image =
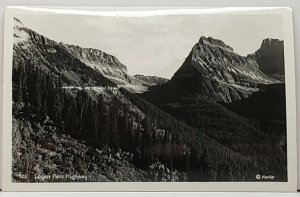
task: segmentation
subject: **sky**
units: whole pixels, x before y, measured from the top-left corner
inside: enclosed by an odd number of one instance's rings
[[[283,39],[282,24],[282,20],[280,15],[267,15],[247,14],[232,15],[224,14],[198,15],[186,15],[188,14],[139,17],[124,17],[102,16],[76,15],[58,14],[60,15],[21,15],[15,16],[22,21],[25,26],[32,29],[38,33],[58,42],[76,45],[86,48],[92,48],[99,49],[107,53],[116,56],[127,68],[130,75],[139,74],[171,78],[176,71],[182,64],[194,45],[198,42],[201,36],[210,36],[214,38],[223,40],[226,44],[230,46],[238,53],[242,55],[246,55],[255,52],[260,46],[263,39],[268,38]]]

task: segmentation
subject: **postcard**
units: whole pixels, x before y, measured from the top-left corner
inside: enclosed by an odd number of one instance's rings
[[[3,191],[297,191],[296,139],[296,111],[292,13],[289,8],[141,8],[35,7],[7,7],[5,22],[5,48],[3,114]]]

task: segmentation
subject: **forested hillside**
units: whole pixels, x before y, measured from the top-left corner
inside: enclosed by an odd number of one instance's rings
[[[24,78],[14,77],[14,90],[13,121],[14,125],[13,140],[15,144],[13,152],[15,157],[13,161],[14,171],[13,179],[18,180],[17,174],[22,173],[31,175],[35,174],[39,175],[65,172],[66,167],[59,166],[63,156],[71,161],[64,166],[72,165],[68,169],[71,174],[82,173],[88,177],[88,181],[144,181],[149,180],[182,181],[187,180],[185,173],[179,172],[171,166],[171,170],[157,159],[150,158],[144,162],[149,155],[145,150],[149,146],[150,140],[146,141],[150,134],[146,133],[146,128],[151,129],[152,135],[158,135],[152,138],[152,142],[162,146],[166,145],[164,135],[158,132],[165,132],[149,124],[141,111],[134,106],[128,107],[126,98],[113,87],[103,87],[101,91],[82,88],[63,89],[60,77],[50,74],[45,74],[38,68],[34,68],[34,65],[27,64],[28,70],[24,71],[18,71],[21,67],[14,71],[15,76],[27,76]],[[103,160],[102,167],[95,161],[95,157]],[[80,164],[74,163],[74,157],[78,157]],[[107,164],[106,160],[111,157],[114,162]],[[143,169],[137,171],[134,164]],[[98,156],[97,149],[104,154]],[[62,155],[56,157],[57,153],[62,151]],[[76,147],[79,139],[81,147]],[[95,170],[90,169],[94,165]],[[39,88],[44,86],[48,88]],[[162,151],[158,149],[153,151]],[[108,177],[107,173],[111,173]]]
[[[253,174],[259,171],[272,171],[252,162],[251,157],[233,151],[229,148],[220,144],[201,131],[188,126],[139,97],[123,89],[119,90],[113,87],[104,88],[100,91],[87,88],[82,88],[63,89],[58,76],[45,74],[33,65],[27,64],[28,68],[25,79],[14,77],[14,99],[14,116],[17,121],[24,121],[28,119],[31,124],[38,125],[43,128],[54,128],[51,132],[60,135],[64,133],[78,139],[82,140],[93,149],[97,148],[105,152],[110,149],[112,155],[120,155],[123,150],[133,153],[131,162],[140,169],[146,170],[159,161],[172,171],[174,176],[179,176],[175,180],[204,181],[228,181],[228,171],[232,180],[240,181],[245,180],[255,180]],[[25,142],[31,144],[26,140],[32,140],[32,133],[29,138],[23,138]],[[44,85],[48,88],[37,88]],[[35,84],[35,86],[29,85],[29,83]]]

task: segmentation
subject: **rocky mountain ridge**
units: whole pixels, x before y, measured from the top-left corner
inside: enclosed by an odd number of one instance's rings
[[[68,52],[85,64],[90,67],[101,72],[104,76],[108,78],[118,85],[125,85],[129,83],[129,84],[136,85],[141,85],[140,81],[134,78],[127,73],[127,67],[120,62],[116,57],[108,54],[100,50],[91,48],[84,48],[77,46],[73,45],[69,45],[61,43],[66,49]]]
[[[41,35],[34,31],[24,26],[22,22],[15,17],[14,36],[14,41],[15,45],[14,49],[15,53],[21,53],[18,57],[28,57],[33,61],[38,61],[42,69],[47,70],[54,70],[60,75],[65,76],[63,77],[65,85],[80,86],[84,85],[91,86],[97,86],[97,79],[105,80],[114,85],[119,87],[123,87],[131,91],[140,93],[147,90],[147,86],[153,85],[154,76],[151,82],[145,78],[136,77],[132,76],[127,73],[127,67],[119,61],[116,57],[97,49],[87,48],[83,48],[78,46],[61,43],[58,43]],[[90,79],[91,73],[96,76],[94,79]],[[50,65],[50,63],[56,62],[54,65]],[[161,80],[158,76],[155,80]],[[60,57],[64,53],[64,58]]]
[[[53,73],[60,77],[64,85],[81,86],[96,86],[102,84],[109,86],[116,86],[115,84],[98,71],[91,68],[69,53],[63,45],[58,43],[53,40],[47,38],[26,27],[17,19],[15,19],[14,36],[14,45],[13,52],[16,70],[19,66],[21,69],[23,65],[32,64],[37,68],[44,72]],[[23,69],[29,68],[28,66]]]
[[[280,83],[280,81],[267,75],[261,71],[257,62],[254,58],[242,56],[233,51],[232,47],[226,45],[223,41],[209,37],[201,37],[198,43],[194,45],[190,53],[182,65],[177,71],[168,83],[170,88],[177,86],[183,86],[181,89],[185,92],[182,94],[192,94],[196,93],[207,98],[213,99],[218,102],[224,102],[226,103],[246,98],[254,92],[259,90],[257,87],[261,84],[267,84]],[[192,86],[195,88],[185,87],[187,86]],[[187,92],[189,88],[191,92]],[[180,93],[177,87],[177,92]]]

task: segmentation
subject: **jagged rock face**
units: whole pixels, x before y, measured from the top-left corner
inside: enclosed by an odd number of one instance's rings
[[[62,44],[70,54],[77,58],[88,66],[89,66],[94,69],[98,70],[105,76],[111,80],[118,85],[127,85],[128,83],[134,85],[141,85],[140,81],[127,74],[127,67],[120,62],[117,58],[104,52],[100,50],[89,48],[82,48],[78,46]]]
[[[277,39],[264,39],[262,43],[260,48],[252,55],[251,56],[255,58],[259,66],[260,70],[261,70],[268,75],[272,76],[277,75],[284,75],[285,71],[284,70],[284,42]]]
[[[162,77],[152,76],[136,75],[133,76],[133,77],[140,80],[144,85],[149,86],[158,85],[163,84],[169,81],[168,79]]]
[[[83,59],[91,63],[97,63],[104,67],[121,70],[122,71],[127,72],[127,67],[122,64],[117,58],[102,51],[97,49],[89,48],[82,48],[78,46],[64,44],[62,45],[69,49],[70,52],[75,56],[81,59]]]
[[[263,84],[279,83],[279,81],[268,76],[259,69],[259,66],[254,58],[242,56],[234,52],[232,48],[224,43],[223,41],[211,38],[201,37],[198,43],[195,44],[190,53],[183,64],[168,83],[172,87],[176,87],[177,94],[184,94],[181,96],[188,94],[199,94],[205,97],[219,102],[223,102],[227,103],[247,97],[254,92],[258,90],[256,85]]]

